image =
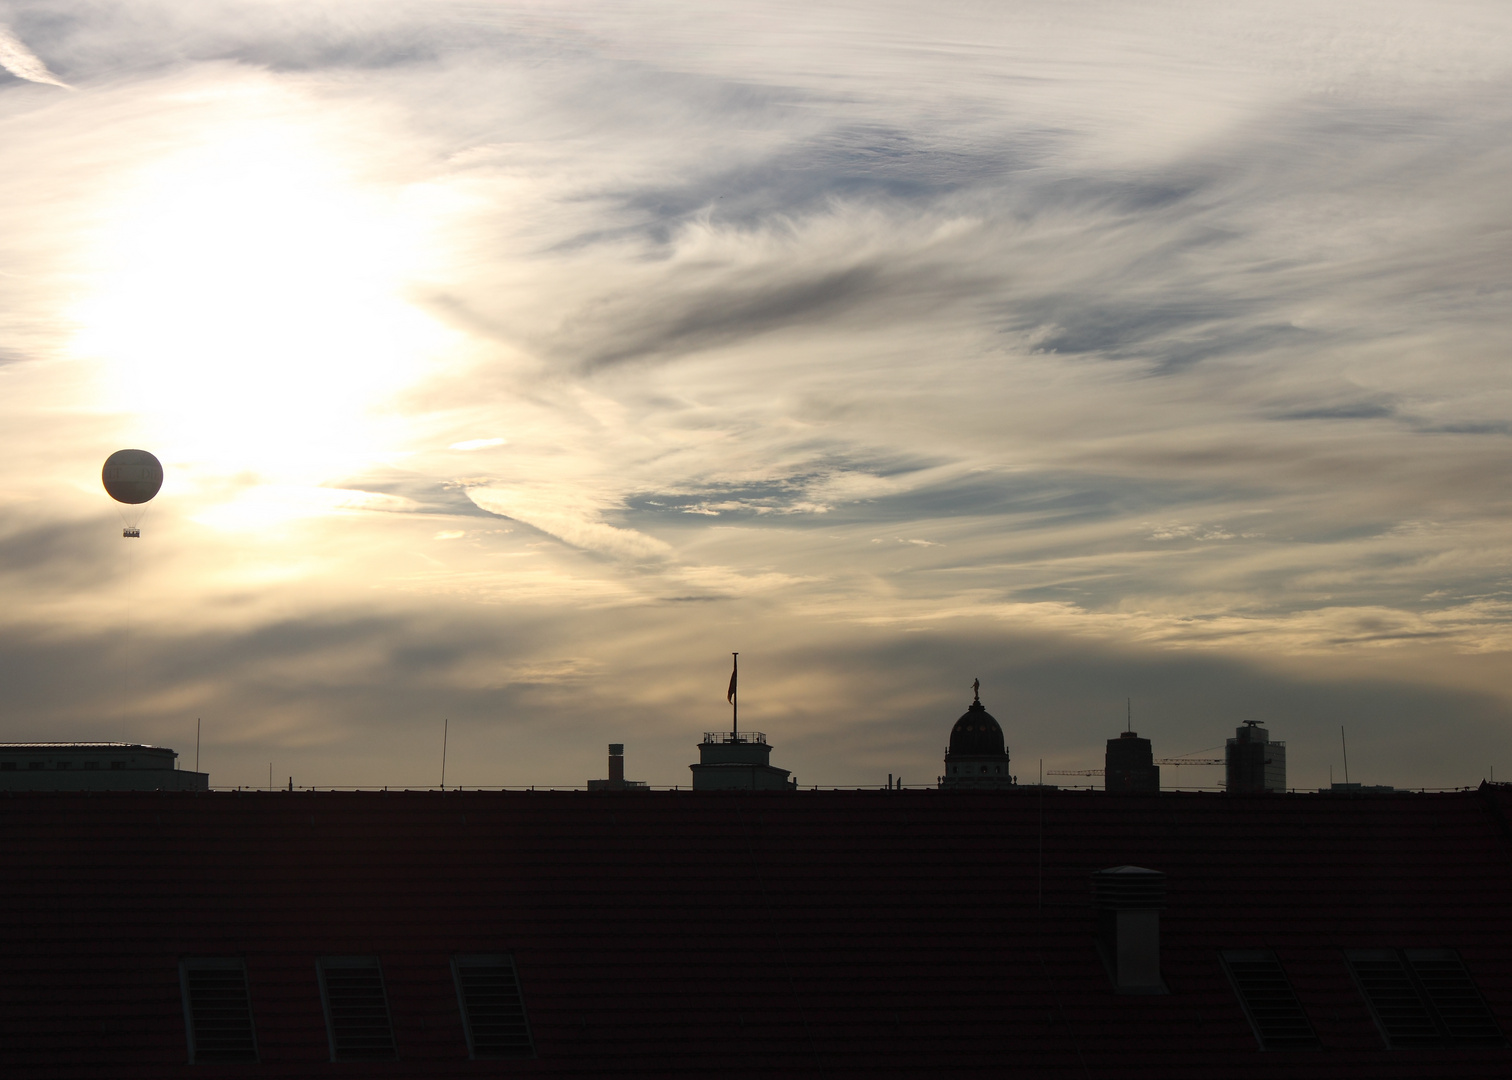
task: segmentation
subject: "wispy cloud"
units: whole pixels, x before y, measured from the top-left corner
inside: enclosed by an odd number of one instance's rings
[[[470,487],[467,494],[481,508],[528,525],[575,547],[629,561],[662,560],[673,550],[664,542],[635,530],[611,525],[601,520],[600,511],[557,490],[486,487]]]
[[[11,589],[0,625],[20,657],[34,634],[66,665],[101,627],[136,627],[161,682],[130,722],[262,701],[266,739],[341,740],[361,729],[359,699],[400,730],[432,692],[524,739],[543,762],[570,762],[586,730],[566,695],[599,694],[654,739],[706,724],[708,703],[669,672],[744,641],[796,665],[811,651],[849,679],[894,669],[914,681],[1015,648],[1045,659],[997,668],[1069,717],[1096,697],[1046,689],[1062,670],[1122,701],[1131,680],[1180,717],[1197,716],[1182,663],[1287,709],[1324,672],[1330,708],[1378,676],[1427,709],[1460,709],[1488,731],[1512,650],[1505,463],[1512,405],[1508,366],[1512,15],[1504,4],[1467,2],[1448,13],[1405,0],[1359,9],[1271,0],[1252,8],[1026,2],[1005,9],[919,3],[499,3],[0,0],[3,65],[22,79],[70,83],[74,94],[1,84],[0,426],[11,474],[0,500],[0,574]],[[99,460],[122,444],[157,447],[171,475],[139,549],[122,549],[96,485]],[[769,700],[803,700],[803,752],[845,745],[835,686],[771,670]],[[907,690],[900,673],[885,692],[889,730],[926,776],[939,738],[903,736],[956,690]],[[234,668],[224,688],[174,662],[172,626],[223,643],[201,660]],[[82,718],[95,705],[60,682],[54,717]],[[1404,705],[1382,739],[1415,748]],[[394,681],[378,703],[363,688],[375,669]]]
[[[0,67],[19,78],[34,82],[68,88],[68,86],[49,71],[45,63],[29,50],[23,42],[4,23],[0,23]]]

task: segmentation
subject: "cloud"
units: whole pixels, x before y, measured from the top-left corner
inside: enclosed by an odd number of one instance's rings
[[[670,555],[672,549],[664,542],[634,530],[614,526],[599,520],[599,510],[558,491],[483,487],[469,487],[466,494],[483,510],[518,521],[577,548],[628,561],[659,561]]]
[[[7,0],[0,15],[77,93],[0,86],[9,167],[0,177],[0,430],[8,461],[0,567],[8,586],[0,663],[29,671],[28,723],[104,731],[109,673],[141,668],[152,688],[120,708],[118,732],[171,730],[196,708],[232,717],[248,764],[272,746],[336,747],[318,768],[357,782],[419,761],[433,712],[477,725],[480,775],[578,780],[597,773],[603,740],[642,740],[678,781],[690,730],[709,724],[725,648],[770,658],[760,707],[806,778],[930,772],[958,690],[987,672],[1047,758],[1084,766],[1104,736],[1087,718],[1142,686],[1172,719],[1170,752],[1207,744],[1214,717],[1248,705],[1296,717],[1301,742],[1373,708],[1402,778],[1417,767],[1425,716],[1492,753],[1511,656],[1506,492],[1509,157],[1512,22],[1504,5],[1467,3],[1450,20],[1409,2],[1356,10],[1271,0],[1258,9],[1023,2],[1008,12],[901,0],[867,4],[494,3]],[[171,474],[141,546],[124,548],[97,487],[99,461],[122,444],[158,447]],[[383,735],[368,756],[366,715]]]
[[[66,89],[70,88],[49,71],[45,63],[29,50],[23,42],[4,24],[0,22],[0,66],[16,77],[37,83],[59,86]]]

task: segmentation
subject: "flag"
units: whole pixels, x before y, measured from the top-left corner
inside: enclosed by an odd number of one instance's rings
[[[727,702],[733,703],[735,698],[737,686],[738,660],[734,660],[733,664],[731,677],[729,683],[727,693]]]

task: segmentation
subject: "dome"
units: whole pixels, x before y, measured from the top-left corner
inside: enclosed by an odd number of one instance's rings
[[[987,712],[980,702],[976,700],[955,724],[950,735],[949,755],[994,756],[1005,756],[1005,749],[1003,732],[997,720]]]

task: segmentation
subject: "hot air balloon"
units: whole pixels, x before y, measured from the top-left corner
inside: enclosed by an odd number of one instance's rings
[[[154,455],[144,450],[124,449],[112,454],[105,462],[102,471],[102,483],[107,493],[118,503],[122,518],[124,537],[140,537],[139,523],[146,510],[146,504],[158,493],[164,478],[162,466]]]

